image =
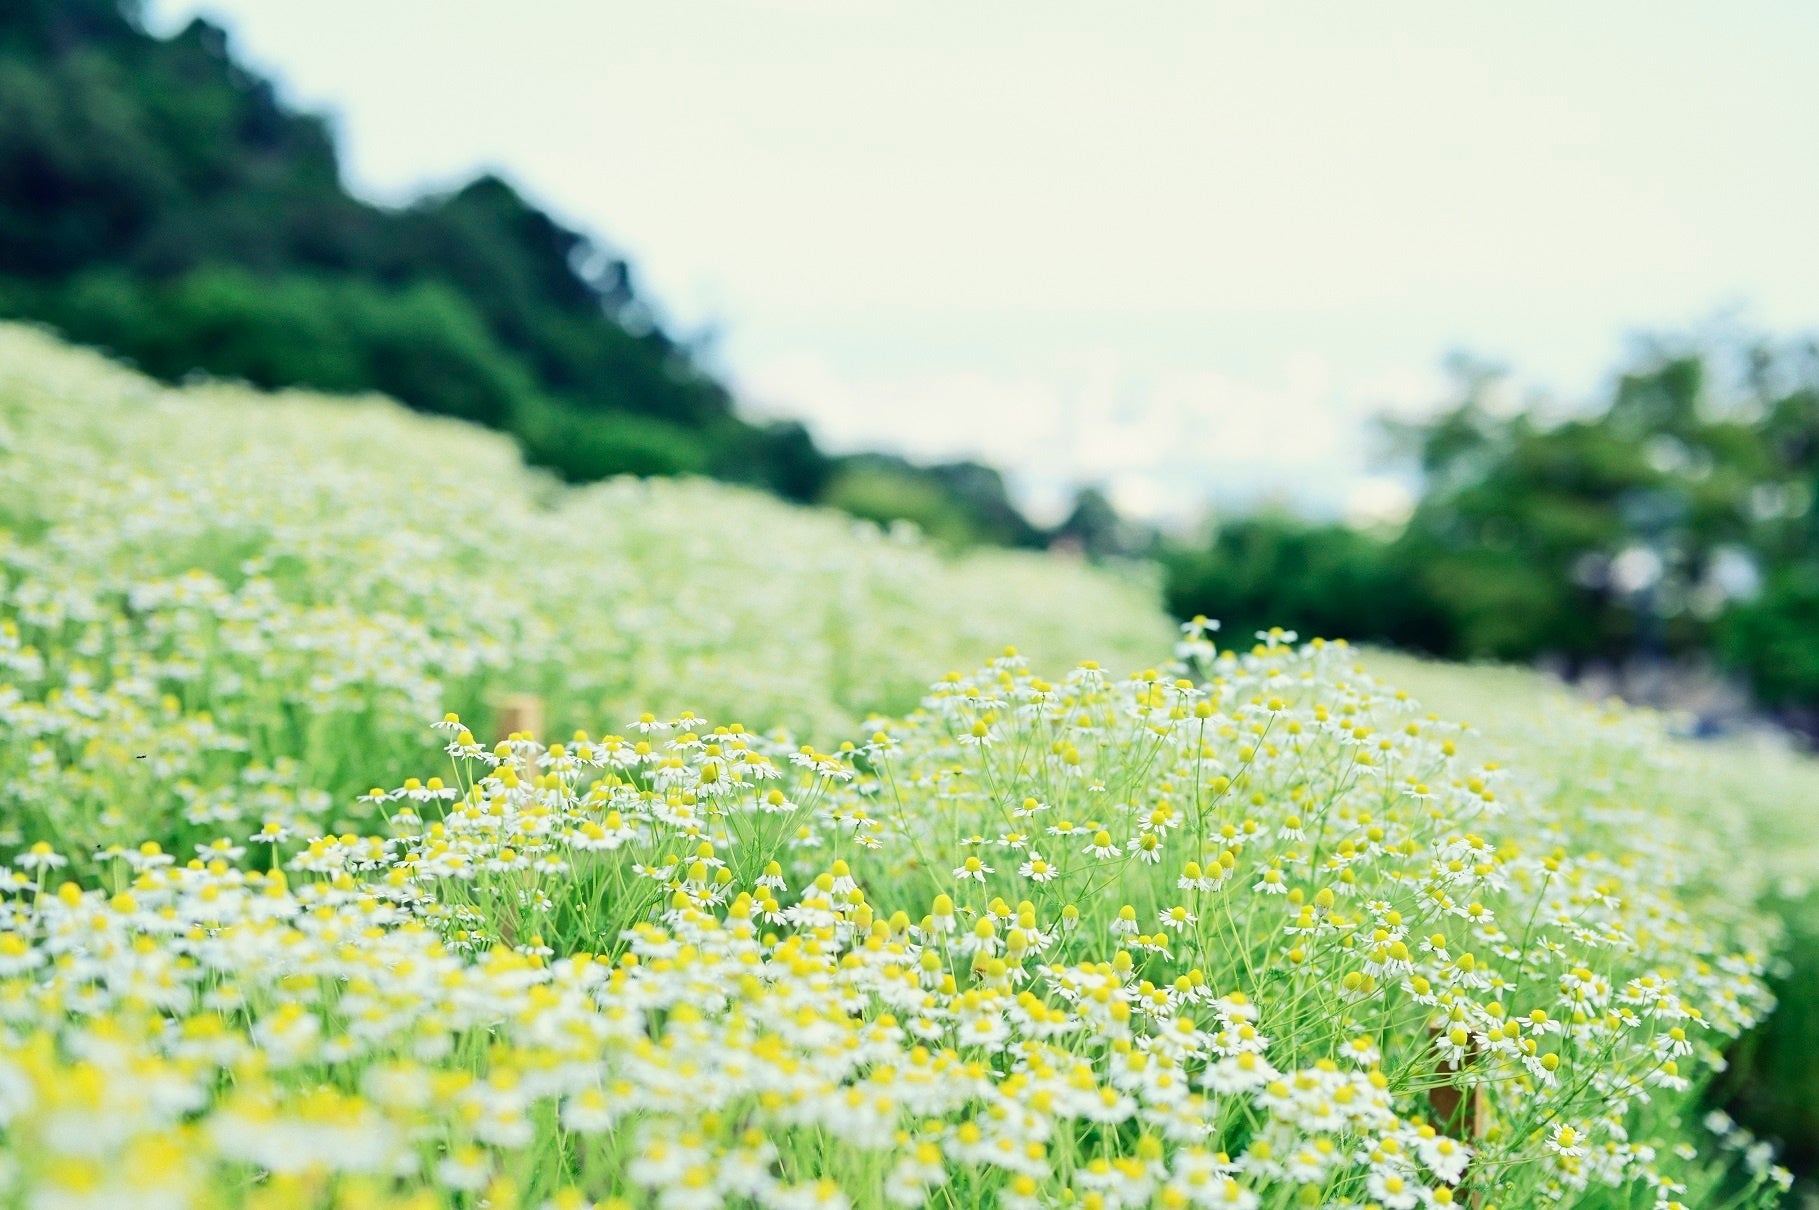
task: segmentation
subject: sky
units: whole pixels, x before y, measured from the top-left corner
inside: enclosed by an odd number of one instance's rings
[[[400,202],[491,169],[630,259],[668,324],[701,337],[750,414],[800,417],[831,450],[887,449],[921,459],[977,457],[1002,467],[1031,512],[1051,520],[1077,483],[1100,485],[1130,514],[1175,523],[1268,500],[1355,518],[1394,513],[1407,493],[1372,439],[1371,417],[1429,409],[1444,397],[1443,356],[1462,349],[1512,365],[1522,389],[1566,400],[1591,398],[1638,332],[1682,331],[1722,313],[1781,334],[1819,327],[1819,72],[1819,5],[1793,0],[1731,5],[1652,2],[1366,5],[805,0],[573,0],[150,0],[151,25],[168,32],[199,12],[229,29],[238,53],[279,80],[287,100],[333,115],[350,187],[375,201]]]

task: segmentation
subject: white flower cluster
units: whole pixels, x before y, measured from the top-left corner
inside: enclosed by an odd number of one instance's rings
[[[65,881],[64,855],[44,841],[16,859],[0,916],[0,1111],[10,1195],[34,1205],[418,1206],[884,1207],[889,1205],[1359,1207],[1699,1204],[1731,1178],[1688,1140],[1691,1100],[1726,1044],[1766,1013],[1766,921],[1716,900],[1709,835],[1690,822],[1639,827],[1620,757],[1590,810],[1473,755],[1459,733],[1363,673],[1343,645],[1265,641],[1253,651],[1114,680],[1093,664],[1047,682],[1013,654],[935,685],[922,709],[831,752],[692,715],[640,715],[619,735],[481,745],[456,717],[441,724],[450,772],[366,794],[373,830],[295,840],[235,832],[179,861],[152,843],[110,857],[95,888]],[[1741,1205],[1772,1201],[1780,1174],[1764,1162],[1738,1176]]]

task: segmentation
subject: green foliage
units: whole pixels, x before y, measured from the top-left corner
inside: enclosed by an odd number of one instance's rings
[[[1711,346],[1661,344],[1643,352],[1597,411],[1551,420],[1536,412],[1506,412],[1492,406],[1501,373],[1460,364],[1457,402],[1430,421],[1391,429],[1425,479],[1425,493],[1404,531],[1389,540],[1278,516],[1254,517],[1223,528],[1208,545],[1168,553],[1170,606],[1181,616],[1218,616],[1240,635],[1269,619],[1309,632],[1372,640],[1453,657],[1526,661],[1547,655],[1572,666],[1713,654],[1747,679],[1768,705],[1807,712],[1819,703],[1819,529],[1813,507],[1819,477],[1819,355],[1811,345],[1756,343]]]
[[[1549,653],[1575,662],[1686,655],[1719,647],[1774,702],[1797,701],[1817,684],[1794,670],[1819,663],[1819,631],[1775,620],[1799,618],[1798,589],[1818,555],[1809,514],[1816,472],[1815,361],[1810,347],[1706,347],[1662,344],[1650,349],[1617,380],[1608,403],[1595,414],[1550,424],[1529,414],[1498,418],[1484,403],[1496,376],[1468,371],[1460,404],[1434,421],[1402,433],[1428,480],[1428,491],[1398,545],[1401,555],[1420,570],[1422,588],[1455,623],[1451,654],[1520,659]],[[1719,391],[1711,383],[1726,361],[1747,366]],[[1770,599],[1752,602],[1764,574],[1782,585]],[[1721,630],[1737,637],[1719,646]]]
[[[972,461],[920,466],[890,455],[862,454],[841,459],[826,486],[823,502],[881,524],[907,520],[939,540],[952,545],[988,544],[1010,546],[1037,546],[1043,537],[1013,505],[1000,472]]]
[[[1819,1045],[1819,928],[1819,896],[1809,895],[1805,901],[1775,904],[1788,920],[1791,932],[1783,947],[1785,962],[1779,977],[1770,983],[1779,1005],[1764,1029],[1746,1038],[1734,1059],[1734,1072],[1720,1088],[1730,1109],[1743,1122],[1782,1144],[1781,1161],[1803,1176],[1807,1204],[1811,1204],[1815,1174],[1819,1174]]]
[[[532,393],[529,375],[499,347],[465,299],[432,282],[392,290],[355,279],[293,275],[264,280],[236,267],[207,267],[164,282],[147,282],[113,270],[88,271],[54,287],[15,283],[0,296],[5,314],[44,318],[73,337],[113,349],[153,375],[177,380],[202,363],[213,373],[267,388],[302,387],[341,392],[377,390],[421,410],[500,427],[515,426]]]
[[[832,476],[835,463],[823,455],[804,426],[794,421],[778,421],[767,424],[726,424],[713,431],[707,472],[717,479],[764,488],[787,500],[802,503],[823,502],[823,495]]]
[[[322,119],[285,108],[269,83],[233,62],[224,32],[199,20],[169,40],[154,39],[106,4],[25,8],[0,16],[0,274],[40,289],[12,288],[13,313],[53,322],[78,338],[101,343],[169,379],[197,369],[261,384],[389,392],[418,407],[502,427],[512,422],[515,398],[536,392],[580,411],[627,413],[692,427],[734,423],[730,398],[650,316],[623,262],[551,219],[494,176],[396,212],[354,200],[340,185],[335,147]]]
[[[888,466],[855,465],[839,471],[828,486],[824,499],[830,505],[885,526],[901,521],[911,522],[936,541],[955,546],[972,544],[979,537],[966,515],[946,494],[925,478]]]
[[[1774,706],[1819,704],[1819,567],[1807,564],[1785,568],[1770,581],[1761,598],[1728,612],[1720,629],[1721,650],[1728,663],[1746,673],[1761,700]]]
[[[1168,606],[1177,616],[1219,618],[1234,642],[1245,643],[1252,632],[1274,625],[1291,627],[1306,635],[1367,635],[1404,646],[1432,650],[1446,643],[1446,622],[1430,599],[1414,591],[1410,573],[1398,549],[1384,540],[1337,525],[1307,525],[1287,516],[1265,514],[1222,527],[1208,548],[1171,551],[1167,556]]]
[[[591,414],[567,406],[539,401],[529,404],[518,429],[528,462],[554,470],[565,481],[579,483],[621,475],[669,475],[700,472],[705,469],[704,451],[691,432],[677,425],[640,416],[613,413]]]

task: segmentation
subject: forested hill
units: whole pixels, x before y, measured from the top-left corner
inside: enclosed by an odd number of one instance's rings
[[[918,509],[963,540],[1031,542],[1035,533],[1008,504],[1000,477],[984,468],[917,469],[894,459],[830,460],[798,424],[753,424],[736,415],[729,392],[653,316],[625,260],[540,210],[506,182],[492,175],[396,210],[354,198],[342,184],[333,132],[321,117],[289,109],[270,83],[234,60],[225,31],[200,19],[168,39],[148,33],[135,6],[108,0],[13,0],[0,7],[0,315],[41,321],[171,380],[197,370],[272,387],[296,385],[343,392],[379,390],[417,408],[514,431],[531,459],[577,481],[619,473],[695,472],[761,485],[791,499],[856,503],[860,512],[915,515]]]

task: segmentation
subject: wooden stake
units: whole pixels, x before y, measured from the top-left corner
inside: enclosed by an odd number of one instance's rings
[[[1489,1130],[1489,1106],[1485,1087],[1481,1084],[1466,1086],[1460,1083],[1448,1083],[1429,1089],[1428,1100],[1435,1118],[1435,1128],[1450,1137],[1476,1145]],[[1462,1076],[1465,1068],[1478,1058],[1479,1049],[1475,1039],[1467,1045],[1460,1067],[1453,1072],[1455,1081]],[[1485,1190],[1474,1185],[1467,1194],[1467,1205],[1474,1210],[1481,1210],[1484,1203]],[[1446,1029],[1444,1024],[1429,1026],[1430,1041],[1437,1040]]]
[[[534,737],[542,736],[544,726],[544,708],[540,698],[531,694],[514,694],[502,700],[499,709],[497,728],[499,741],[520,733],[528,733]]]

